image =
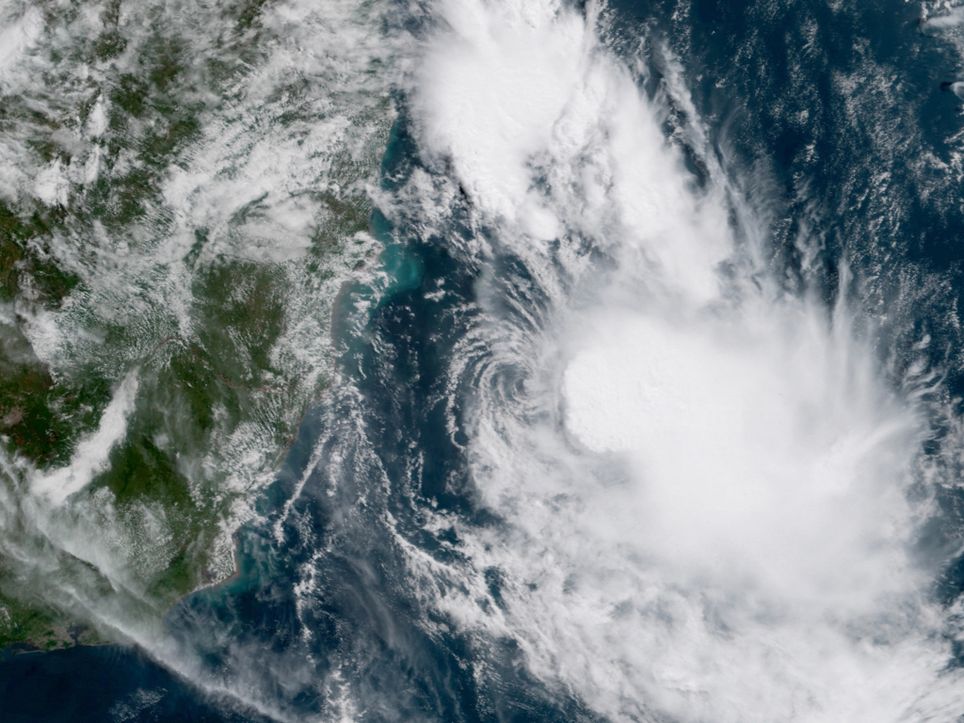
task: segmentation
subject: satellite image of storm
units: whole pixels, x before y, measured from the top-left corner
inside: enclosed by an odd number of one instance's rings
[[[964,723],[964,4],[959,0],[0,0],[0,723]]]

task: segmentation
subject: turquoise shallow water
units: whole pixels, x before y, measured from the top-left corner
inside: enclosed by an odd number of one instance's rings
[[[480,349],[453,394],[447,372],[479,310],[473,306],[483,276],[526,289],[526,266],[512,256],[468,258],[452,253],[451,239],[486,233],[469,225],[464,192],[453,203],[450,227],[426,230],[415,209],[371,219],[371,231],[384,245],[382,287],[348,287],[336,322],[342,383],[306,417],[276,482],[259,503],[265,519],[244,527],[238,536],[239,575],[224,585],[189,597],[170,613],[167,632],[200,676],[184,679],[134,649],[110,645],[0,658],[0,699],[3,721],[232,721],[264,719],[234,694],[211,694],[212,682],[257,701],[273,718],[305,719],[339,712],[333,677],[347,682],[361,705],[352,715],[368,720],[593,720],[601,718],[572,690],[554,688],[527,671],[519,642],[507,636],[490,643],[482,678],[473,671],[478,641],[424,607],[424,598],[413,588],[399,544],[382,523],[388,514],[406,543],[443,562],[459,560],[456,530],[426,530],[427,510],[445,512],[478,529],[497,528],[503,521],[480,504],[468,474],[465,420],[487,349]],[[953,163],[952,137],[961,125],[961,101],[940,86],[961,71],[960,60],[941,37],[920,27],[914,4],[890,2],[838,9],[817,2],[734,4],[704,0],[690,4],[614,2],[615,31],[628,47],[642,34],[663,39],[678,59],[712,145],[735,175],[757,168],[767,187],[747,191],[767,196],[773,232],[768,248],[789,289],[802,284],[802,259],[795,241],[802,228],[821,239],[817,263],[823,303],[833,305],[843,259],[868,282],[861,313],[880,321],[878,347],[897,358],[895,376],[923,328],[935,340],[926,352],[935,365],[964,354],[964,341],[953,312],[964,296],[964,210],[959,183],[940,166]],[[383,160],[383,190],[390,193],[424,165],[403,111]],[[962,537],[964,504],[958,491],[947,487],[936,500],[940,512],[919,544],[923,550],[948,550]],[[964,561],[951,555],[932,586],[934,595],[949,606],[964,592]],[[950,364],[944,382],[958,415],[964,395],[964,365]],[[665,57],[650,51],[647,91],[656,96],[667,73]],[[493,609],[502,606],[503,572],[492,567],[484,574]],[[688,111],[671,104],[664,125],[669,137]],[[696,186],[707,179],[697,153],[688,160]],[[550,302],[535,295],[524,305],[536,317]],[[510,396],[521,382],[521,375],[499,380]],[[935,290],[910,299],[900,296],[908,286]],[[936,450],[948,429],[939,428],[927,444]],[[304,487],[287,511],[284,506],[304,479]]]

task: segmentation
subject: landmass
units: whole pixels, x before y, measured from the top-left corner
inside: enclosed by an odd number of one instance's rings
[[[344,276],[372,255],[366,185],[375,175],[390,120],[387,92],[352,97],[353,78],[327,73],[323,60],[305,64],[306,72],[274,67],[280,57],[300,51],[292,22],[304,29],[312,18],[290,18],[284,3],[240,2],[225,6],[217,27],[152,2],[135,9],[113,0],[67,8],[41,3],[10,23],[21,35],[20,57],[0,70],[0,157],[13,163],[0,179],[0,496],[8,508],[0,518],[0,648],[17,642],[47,648],[101,639],[88,616],[71,612],[71,596],[45,586],[44,579],[65,578],[88,598],[122,592],[159,616],[184,594],[227,578],[233,571],[232,533],[254,514],[250,498],[271,480],[304,412],[329,383],[329,313]],[[107,411],[127,379],[137,384],[119,430],[106,429]],[[59,479],[68,478],[81,489],[62,504],[43,500],[37,480]],[[85,441],[111,434],[105,460],[79,460]]]

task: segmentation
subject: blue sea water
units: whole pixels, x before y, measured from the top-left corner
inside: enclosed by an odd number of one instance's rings
[[[240,710],[228,703],[206,700],[186,681],[134,650],[112,646],[95,647],[80,647],[50,652],[31,652],[5,655],[0,662],[0,699],[3,703],[2,719],[9,723],[32,723],[38,721],[108,721],[112,720],[213,722],[218,721],[267,721],[248,710]]]
[[[487,274],[524,284],[524,268],[506,256],[489,269],[449,254],[449,238],[467,234],[456,209],[454,224],[441,235],[421,233],[417,218],[372,218],[372,232],[386,244],[382,262],[392,282],[381,290],[353,288],[334,326],[342,352],[340,364],[353,389],[336,391],[307,416],[276,483],[260,503],[267,522],[246,527],[238,536],[239,575],[222,586],[196,593],[169,613],[168,633],[202,662],[204,681],[186,680],[134,648],[108,645],[0,657],[0,718],[4,721],[251,721],[331,715],[333,695],[318,691],[317,681],[336,675],[350,681],[354,697],[371,703],[357,715],[369,720],[520,721],[594,720],[598,717],[575,695],[549,689],[527,671],[517,644],[507,637],[482,682],[472,673],[473,642],[455,628],[428,636],[418,591],[411,589],[404,560],[378,520],[388,512],[407,541],[441,558],[454,554],[442,534],[426,533],[420,507],[449,511],[480,527],[500,523],[478,505],[466,473],[465,430],[449,431],[445,369],[470,323],[479,280]],[[898,350],[924,328],[936,341],[928,350],[935,362],[964,352],[964,341],[950,314],[964,295],[964,210],[960,188],[926,159],[951,160],[948,138],[961,128],[961,100],[940,87],[961,72],[960,60],[944,39],[919,26],[920,8],[912,3],[749,2],[697,0],[690,2],[614,2],[616,42],[630,49],[641,35],[661,40],[677,60],[713,146],[735,172],[753,167],[765,186],[743,189],[749,197],[767,197],[773,233],[771,265],[783,269],[788,287],[799,282],[801,260],[794,240],[803,230],[819,239],[825,301],[832,303],[843,258],[873,281],[866,290],[866,312],[884,318],[907,283],[925,287],[937,277],[953,292],[916,297],[914,327],[882,324],[881,338]],[[421,163],[403,107],[382,164],[385,190],[397,189]],[[950,491],[940,502],[947,512],[926,543],[940,548],[958,535],[964,504]],[[657,96],[671,71],[667,54],[654,42],[647,46],[647,93]],[[210,680],[223,680],[227,689],[249,686],[256,699],[271,703],[268,718],[229,694],[211,692]],[[958,562],[938,582],[940,596],[949,603],[964,591],[964,562]],[[964,398],[964,365],[949,367],[948,389]],[[337,456],[339,464],[308,469],[317,440],[322,439],[325,459]],[[237,661],[262,661],[264,677],[251,683]],[[359,324],[350,300],[379,299]],[[664,124],[670,136],[688,111],[672,106]],[[281,512],[306,470],[309,480],[285,518]],[[500,599],[497,569],[486,577],[496,605]],[[695,184],[705,180],[698,156],[689,156]],[[814,202],[831,212],[818,218],[809,211]],[[549,301],[532,297],[528,302],[536,310]],[[510,390],[517,378],[499,380]]]

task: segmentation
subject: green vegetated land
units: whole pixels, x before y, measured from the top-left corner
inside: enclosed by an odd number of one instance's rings
[[[85,260],[85,237],[146,244],[173,231],[174,219],[159,193],[168,170],[186,162],[201,135],[204,117],[224,101],[222,92],[259,54],[259,14],[266,2],[242,2],[230,9],[235,20],[210,41],[209,53],[199,56],[189,40],[155,34],[130,40],[118,25],[120,1],[103,4],[101,35],[51,52],[48,98],[0,97],[0,134],[23,135],[35,163],[70,165],[73,153],[66,126],[86,123],[94,102],[56,99],[57,88],[74,82],[67,71],[80,62],[99,69],[98,92],[107,96],[107,128],[99,138],[101,172],[93,183],[71,185],[64,202],[45,203],[26,194],[0,203],[0,419],[0,438],[7,454],[43,471],[68,465],[78,441],[95,431],[122,377],[134,368],[140,383],[124,439],[111,450],[109,463],[83,494],[109,490],[119,524],[153,550],[155,562],[138,571],[138,583],[160,613],[180,597],[215,579],[209,565],[216,534],[236,495],[216,488],[220,473],[202,469],[203,459],[244,425],[254,425],[270,443],[268,466],[277,464],[310,398],[299,385],[298,369],[275,368],[272,351],[289,326],[290,277],[283,263],[206,252],[213,231],[194,228],[194,243],[179,261],[187,273],[181,312],[190,317],[189,333],[179,327],[162,294],[155,294],[150,272],[119,280],[134,287],[125,291],[143,314],[107,313],[95,306],[106,297],[95,294],[100,273],[127,275],[122,260],[101,272],[98,259]],[[49,604],[42,585],[26,584],[23,569],[0,551],[0,647],[22,642],[41,649],[97,640],[97,634]],[[318,274],[350,235],[367,228],[370,209],[362,193],[310,198],[322,218],[302,265]],[[51,369],[32,348],[26,329],[40,314],[61,314],[67,306],[94,343],[68,354],[68,362]],[[342,169],[349,180],[375,172],[375,161]],[[143,510],[163,522],[163,540],[153,540]],[[67,262],[57,250],[67,240],[77,250]],[[303,122],[295,102],[289,116],[275,122]],[[17,495],[26,494],[23,481],[8,480]],[[135,54],[126,53],[132,41],[140,44]],[[70,18],[47,18],[69,27]],[[302,87],[296,92],[324,92]]]

